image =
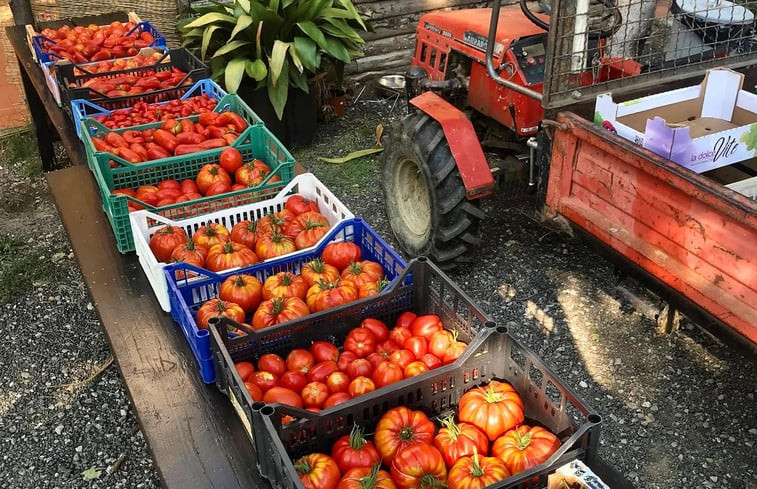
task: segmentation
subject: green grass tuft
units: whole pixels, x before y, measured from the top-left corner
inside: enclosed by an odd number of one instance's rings
[[[50,257],[40,258],[38,253],[25,243],[17,238],[6,234],[0,234],[0,304],[7,304],[26,291],[30,290],[35,282],[56,282],[60,280],[63,274],[62,269],[55,264]]]

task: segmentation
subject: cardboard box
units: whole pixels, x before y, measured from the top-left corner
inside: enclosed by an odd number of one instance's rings
[[[582,462],[579,459],[562,466],[549,476],[547,489],[611,489]]]
[[[718,68],[709,70],[701,84],[616,104],[609,93],[598,95],[595,108],[595,123],[631,141],[698,173],[728,165],[754,157],[757,146],[757,95],[742,89],[744,75],[729,69]]]

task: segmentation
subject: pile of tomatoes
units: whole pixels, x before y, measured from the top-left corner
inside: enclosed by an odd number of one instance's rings
[[[283,271],[267,277],[263,283],[254,276],[247,274],[231,275],[220,284],[218,297],[204,302],[197,311],[197,326],[201,329],[207,329],[209,319],[218,316],[225,316],[252,329],[259,330],[363,298],[378,294],[386,284],[384,269],[380,263],[369,260],[361,260],[362,249],[352,242],[333,242],[326,245],[320,259],[314,259],[302,265],[299,274]],[[281,235],[263,233],[258,236],[254,252],[242,244],[232,241],[214,245],[208,250],[204,267],[226,269],[254,264],[254,259],[263,260],[295,251],[290,244],[286,251],[281,248],[280,240],[291,240]],[[192,248],[195,256],[201,245],[180,245],[172,254],[171,259],[191,263],[196,257],[186,257],[188,246]],[[245,319],[251,316],[250,324],[245,323]]]
[[[95,116],[94,119],[109,129],[115,129],[156,122],[168,119],[176,119],[207,112],[212,112],[217,104],[216,100],[205,94],[184,99],[175,99],[165,103],[156,103],[150,104],[143,102],[138,102],[131,108],[115,110],[106,115]]]
[[[189,154],[224,147],[232,144],[248,126],[246,121],[240,115],[230,111],[220,113],[214,112],[201,113],[197,122],[187,119],[166,119],[158,129],[134,130],[127,130],[120,133],[113,131],[106,133],[103,138],[95,137],[91,138],[96,151],[113,154],[131,163],[140,163],[169,157]],[[233,174],[242,166],[241,156],[230,168],[224,170]],[[110,166],[115,167],[116,163],[111,161]],[[230,179],[228,174],[222,179]]]
[[[82,87],[90,89],[90,97],[118,97],[136,95],[193,84],[192,78],[187,76],[186,72],[173,66],[168,69],[161,70],[149,69],[133,74],[126,73],[113,76],[96,76],[87,80],[80,85],[71,81],[68,85],[72,88]]]
[[[185,202],[247,188],[254,188],[260,185],[271,173],[270,166],[258,159],[245,163],[240,152],[235,148],[227,148],[221,152],[219,163],[206,164],[200,170],[195,179],[187,179],[180,182],[173,179],[166,179],[155,185],[142,185],[135,189],[126,188],[112,190],[111,195],[125,195],[151,206],[160,207],[177,203]],[[129,212],[144,209],[143,205],[130,200],[128,204]],[[281,181],[278,175],[270,177],[269,182]],[[148,142],[147,146],[152,149],[152,143]],[[190,211],[191,216],[196,214]]]
[[[539,426],[523,425],[525,419],[522,399],[509,383],[493,381],[487,385],[474,388],[464,393],[459,402],[456,422],[454,415],[440,420],[440,429],[424,412],[401,406],[387,411],[380,419],[374,430],[373,440],[366,439],[361,428],[356,426],[351,433],[338,439],[331,448],[331,453],[313,453],[297,459],[294,464],[305,489],[405,489],[416,488],[481,489],[546,461],[560,446],[560,441],[554,434]]]
[[[154,37],[148,32],[143,32],[138,29],[130,33],[137,25],[132,22],[123,23],[116,21],[101,27],[93,23],[87,26],[61,26],[58,30],[46,28],[40,34],[51,41],[42,40],[43,53],[52,53],[75,63],[81,63],[133,56],[137,55],[140,49],[150,46],[154,41]]]
[[[153,65],[162,61],[169,61],[169,59],[163,51],[155,51],[147,55],[137,54],[136,56],[125,58],[120,58],[81,65],[81,68],[74,68],[74,75],[83,75],[95,73],[105,73],[115,71],[127,70],[144,66]]]
[[[467,344],[456,339],[455,334],[445,329],[439,317],[433,314],[420,315],[407,311],[400,316],[391,331],[380,319],[367,318],[347,334],[341,349],[328,341],[315,341],[309,349],[295,348],[284,358],[272,353],[261,355],[256,368],[251,362],[236,362],[236,368],[253,400],[287,404],[317,412],[409,377],[413,377],[454,361],[465,351]]]
[[[234,225],[231,230],[219,223],[211,222],[198,228],[190,239],[182,228],[169,225],[156,229],[149,242],[150,249],[159,262],[184,262],[215,272],[251,265],[263,260],[280,256],[315,245],[330,229],[329,221],[318,210],[318,203],[296,194],[288,198],[283,209],[277,213],[266,215],[255,221],[243,220]],[[202,179],[198,177],[198,184],[202,183]]]

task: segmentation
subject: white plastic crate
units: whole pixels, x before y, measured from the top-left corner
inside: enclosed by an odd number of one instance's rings
[[[170,313],[170,304],[163,269],[166,264],[158,261],[149,247],[149,242],[156,229],[166,225],[182,227],[190,238],[199,227],[211,222],[220,223],[230,230],[237,223],[244,220],[255,220],[283,209],[287,198],[294,194],[299,194],[318,203],[320,213],[327,218],[331,227],[344,220],[354,218],[353,214],[342,204],[336,196],[311,173],[305,173],[297,176],[272,199],[260,202],[223,210],[178,221],[168,219],[145,210],[130,213],[131,228],[139,261],[163,310]]]

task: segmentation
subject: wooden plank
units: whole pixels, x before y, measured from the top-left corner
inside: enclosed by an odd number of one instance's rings
[[[250,443],[227,398],[213,385],[207,386],[202,383],[194,357],[180,330],[168,315],[163,312],[154,296],[135,254],[122,255],[117,252],[108,220],[100,207],[100,197],[94,180],[86,166],[77,166],[48,174],[47,179],[70,241],[125,385],[165,486],[170,487],[236,488],[265,487],[258,476]]]
[[[369,3],[363,3],[356,5],[358,11],[367,16],[371,21],[393,17],[398,17],[421,12],[425,12],[449,8],[459,8],[471,6],[480,5],[481,1],[471,0],[407,0],[403,2],[398,2],[394,0],[381,0]]]
[[[405,69],[398,69],[409,65],[415,48],[410,49],[402,50],[392,53],[381,54],[374,56],[365,57],[357,59],[345,67],[345,74],[351,74],[360,73],[368,71],[372,71],[380,69],[398,68],[394,71],[401,72]]]
[[[409,23],[406,25],[396,25],[392,27],[374,27],[374,32],[361,33],[361,35],[367,43],[378,40],[402,35],[409,34],[414,34],[416,31],[416,23]]]
[[[398,51],[403,51],[415,48],[415,33],[399,35],[366,43],[363,49],[364,57],[374,56],[379,54],[394,53]],[[408,58],[408,64],[411,59]]]

